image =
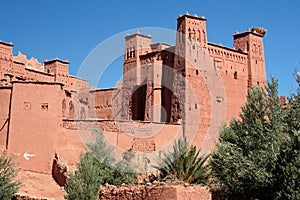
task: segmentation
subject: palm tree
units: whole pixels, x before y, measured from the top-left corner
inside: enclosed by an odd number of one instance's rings
[[[163,152],[163,156],[158,158],[158,166],[154,167],[159,170],[161,175],[162,180],[169,179],[176,181],[181,181],[192,184],[201,184],[206,185],[210,176],[210,170],[209,165],[206,165],[206,162],[210,155],[205,155],[201,156],[200,154],[201,150],[199,148],[198,152],[195,145],[189,145],[186,138],[181,138],[173,144],[173,152]]]

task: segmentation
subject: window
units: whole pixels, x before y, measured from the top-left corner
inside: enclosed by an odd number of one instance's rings
[[[235,71],[234,74],[234,79],[237,79],[237,71]]]
[[[48,111],[48,103],[41,103],[41,110]]]
[[[62,104],[62,109],[65,110],[66,108],[66,101],[67,100],[63,99]]]
[[[200,74],[199,73],[198,69],[197,71],[196,69],[196,75]]]
[[[80,115],[80,119],[86,119],[86,115],[85,110],[82,106],[81,108]]]

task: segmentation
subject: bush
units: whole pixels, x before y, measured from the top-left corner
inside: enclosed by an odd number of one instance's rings
[[[130,161],[133,155],[129,156],[129,153],[124,153],[122,162],[115,163],[115,159],[111,155],[113,148],[107,145],[103,133],[97,129],[92,131],[96,138],[96,140],[88,145],[88,152],[81,154],[80,158],[80,162],[77,166],[77,169],[75,173],[70,173],[65,189],[67,193],[65,197],[66,199],[75,200],[97,200],[100,188],[100,186],[106,183],[114,185],[119,185],[123,183],[134,183],[134,170],[130,166]]]
[[[6,152],[2,152],[0,155],[0,199],[2,200],[6,200],[11,199],[16,192],[18,192],[18,191],[20,184],[18,181],[14,181],[15,176],[16,178],[17,173],[15,169],[16,164],[14,163],[12,158],[7,155]]]
[[[287,117],[288,129],[287,134],[278,159],[276,174],[277,179],[276,188],[276,195],[275,199],[293,199],[297,200],[300,199],[300,119],[300,72],[295,71],[294,75],[296,80],[298,84],[298,87],[295,93],[292,93],[287,108]]]
[[[240,115],[240,119],[235,119],[231,121],[228,127],[224,127],[220,134],[220,142],[217,146],[217,150],[212,155],[211,163],[213,175],[217,183],[219,195],[226,199],[300,199],[300,187],[299,183],[300,177],[300,123],[299,119],[300,115],[300,76],[298,72],[296,77],[299,87],[296,94],[292,94],[288,105],[283,105],[278,96],[277,87],[277,82],[273,77],[266,89],[254,87],[248,94],[246,103]]]
[[[209,166],[205,164],[209,156],[210,155],[206,155],[200,156],[200,150],[197,151],[196,146],[193,145],[189,146],[189,144],[185,138],[180,138],[173,146],[173,152],[163,152],[162,158],[158,158],[158,166],[154,167],[160,171],[160,176],[163,180],[170,179],[175,182],[182,181],[188,183],[195,184],[199,184],[206,185],[208,182],[210,171]]]

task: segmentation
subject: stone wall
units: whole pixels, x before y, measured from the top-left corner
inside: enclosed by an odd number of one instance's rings
[[[133,199],[158,200],[182,200],[186,199],[201,200],[211,200],[211,193],[207,187],[194,186],[174,185],[151,185],[147,186],[143,185],[137,185],[133,186],[123,186],[119,187],[111,186],[103,186],[100,191],[99,198],[101,200],[116,200],[114,199],[123,200]]]

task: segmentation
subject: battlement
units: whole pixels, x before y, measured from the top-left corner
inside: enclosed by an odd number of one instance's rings
[[[8,46],[12,46],[10,47],[14,46],[12,42],[7,43],[1,40],[0,39],[0,44],[3,45]]]
[[[47,64],[51,64],[57,62],[63,64],[67,64],[68,66],[69,62],[68,60],[62,60],[58,58],[56,58],[52,60],[45,60],[44,62],[45,66]]]
[[[244,32],[243,33],[235,32],[233,36],[234,36],[235,39],[246,36],[247,35],[252,34],[260,37],[264,37],[266,35],[267,31],[265,28],[259,27],[254,27],[250,29],[248,29]]]
[[[145,35],[140,33],[140,31],[136,31],[135,33],[131,34],[127,34],[125,37],[126,40],[129,40],[130,39],[138,36],[150,39],[153,37],[150,35]]]
[[[206,20],[204,21],[208,20],[204,17],[206,16],[202,16],[200,17],[196,14],[192,15],[187,12],[183,15],[179,15],[177,19],[177,20],[181,20],[183,18],[187,17],[188,18],[202,20]]]

